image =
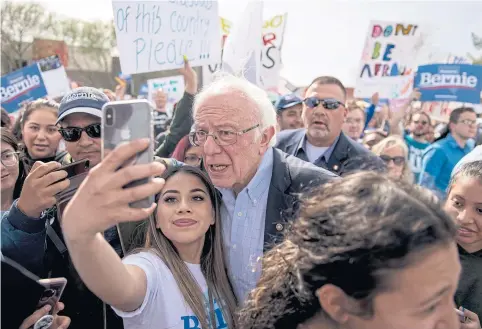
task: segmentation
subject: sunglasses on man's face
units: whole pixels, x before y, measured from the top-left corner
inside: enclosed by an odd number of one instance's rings
[[[75,142],[79,140],[80,140],[83,131],[85,131],[87,135],[91,138],[100,138],[101,136],[101,125],[100,123],[96,123],[87,126],[83,128],[79,127],[72,127],[60,128],[59,131],[64,140],[68,142]]]
[[[316,97],[309,97],[305,99],[304,98],[303,102],[307,107],[311,108],[315,108],[321,105],[322,105],[324,109],[331,110],[336,110],[339,106],[343,106],[345,105],[341,102],[335,99],[329,98],[323,99]]]
[[[398,156],[392,157],[385,155],[381,155],[380,157],[384,162],[388,164],[391,161],[393,161],[395,165],[400,166],[404,164],[405,162],[405,158],[402,156]]]

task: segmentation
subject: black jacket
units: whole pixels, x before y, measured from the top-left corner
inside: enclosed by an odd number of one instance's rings
[[[338,176],[327,170],[314,165],[287,154],[277,149],[273,149],[273,167],[272,178],[270,184],[266,211],[264,245],[264,251],[268,250],[275,244],[280,242],[284,231],[288,228],[290,219],[292,219],[297,207],[298,199],[297,194],[307,191],[312,187],[317,187]]]
[[[460,260],[462,267],[462,273],[457,291],[455,295],[455,300],[457,307],[463,306],[465,308],[477,314],[480,320],[482,318],[482,249],[474,253],[469,253],[459,246],[458,247]]]
[[[345,174],[357,170],[370,170],[375,169],[383,171],[385,165],[382,160],[362,145],[351,139],[341,132],[338,140],[327,164],[315,163],[315,165],[323,167],[339,175]],[[281,131],[277,136],[278,141],[276,147],[281,150],[291,155],[296,156],[303,160],[309,161],[303,151],[298,152],[298,147],[306,134],[306,129],[302,128],[300,129]],[[370,163],[370,167],[362,166],[363,163]],[[357,161],[361,159],[364,161]]]

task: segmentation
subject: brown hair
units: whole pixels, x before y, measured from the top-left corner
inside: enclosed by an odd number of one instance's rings
[[[58,103],[54,101],[45,99],[38,99],[36,100],[31,102],[26,105],[22,115],[20,119],[21,127],[23,128],[30,115],[37,110],[45,108],[49,109],[53,113],[57,116],[59,107]]]
[[[19,152],[18,157],[19,174],[17,180],[15,184],[13,195],[13,199],[17,199],[20,195],[26,175],[22,159],[23,159],[23,154],[20,149],[18,141],[14,135],[7,128],[3,127],[1,129],[1,142],[5,143],[11,146],[14,150],[14,152]]]
[[[358,302],[366,316],[373,315],[372,300],[379,292],[389,288],[392,270],[402,269],[417,260],[420,253],[430,248],[455,243],[456,224],[442,209],[440,204],[432,194],[415,185],[395,181],[373,172],[350,174],[341,180],[335,180],[309,193],[303,199],[298,218],[294,221],[283,242],[268,252],[263,258],[263,272],[257,286],[251,293],[239,315],[239,327],[245,329],[267,329],[296,328],[319,314],[329,317],[322,308],[315,292],[328,283],[337,286],[346,294]]]
[[[346,89],[342,83],[341,82],[341,81],[334,77],[330,76],[321,76],[316,78],[315,78],[308,87],[307,89],[309,89],[312,85],[316,84],[321,85],[337,85],[342,91],[344,95],[345,98],[346,96]]]
[[[204,245],[201,256],[201,270],[206,280],[208,288],[208,298],[209,312],[206,313],[204,296],[196,281],[179,255],[173,243],[156,227],[157,219],[155,215],[150,215],[145,248],[159,256],[171,271],[186,302],[199,320],[202,328],[210,328],[209,323],[216,324],[216,318],[214,308],[214,298],[220,308],[229,328],[236,328],[233,319],[236,306],[236,300],[228,277],[224,260],[224,249],[222,233],[222,224],[220,216],[220,198],[217,191],[206,174],[197,168],[189,166],[170,167],[162,177],[167,181],[171,177],[179,173],[186,173],[198,177],[204,184],[208,190],[215,215],[215,224],[210,226],[206,233]],[[155,200],[158,201],[159,194]]]

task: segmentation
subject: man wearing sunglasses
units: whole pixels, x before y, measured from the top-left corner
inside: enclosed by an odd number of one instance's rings
[[[341,130],[347,114],[347,110],[345,106],[346,98],[346,90],[342,83],[335,77],[323,76],[315,79],[306,90],[302,115],[305,128],[280,132],[277,137],[278,141],[276,147],[287,153],[326,169],[338,174],[347,172],[342,168],[350,158],[359,157],[374,158],[383,166],[382,161],[361,145],[345,135]]]
[[[82,87],[74,90],[63,98],[60,104],[57,123],[62,127],[59,130],[62,137],[65,142],[66,149],[74,160],[89,159],[91,168],[96,165],[101,161],[101,113],[102,106],[110,100],[105,94],[94,88]]]

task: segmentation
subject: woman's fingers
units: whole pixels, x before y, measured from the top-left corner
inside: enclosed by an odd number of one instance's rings
[[[151,140],[147,139],[139,139],[119,146],[110,152],[102,161],[98,166],[94,172],[99,173],[99,175],[103,175],[109,172],[114,172],[123,164],[128,160],[133,157],[138,153],[143,152],[148,146]]]
[[[55,196],[58,193],[66,189],[70,186],[70,181],[69,179],[66,179],[54,184],[47,187],[46,187],[44,191],[45,195]]]
[[[54,183],[65,179],[68,175],[67,171],[63,170],[59,170],[57,171],[49,172],[39,179],[41,182],[42,186],[48,186],[54,184]]]
[[[40,178],[44,176],[50,172],[61,167],[61,164],[57,162],[53,161],[51,162],[45,163],[38,161],[36,162],[35,162],[31,170],[30,171],[30,175],[34,178]]]
[[[57,316],[56,321],[57,322],[55,322],[57,326],[56,328],[54,327],[53,329],[66,329],[70,326],[71,320],[69,317],[63,316]]]
[[[127,188],[120,191],[118,199],[123,203],[132,203],[143,199],[148,197],[153,196],[160,192],[163,187],[165,183],[164,179],[160,178],[153,178],[150,182],[146,183],[136,186]]]
[[[149,217],[155,210],[157,205],[154,203],[148,208],[132,208],[128,206],[119,209],[117,218],[116,219],[117,222],[128,222],[132,221],[133,222],[143,220]]]
[[[160,176],[165,170],[165,166],[161,163],[157,162],[153,162],[149,164],[135,165],[126,167],[121,169],[116,172],[112,178],[113,185],[117,188],[122,187],[126,185],[131,182],[142,179],[155,176]]]

